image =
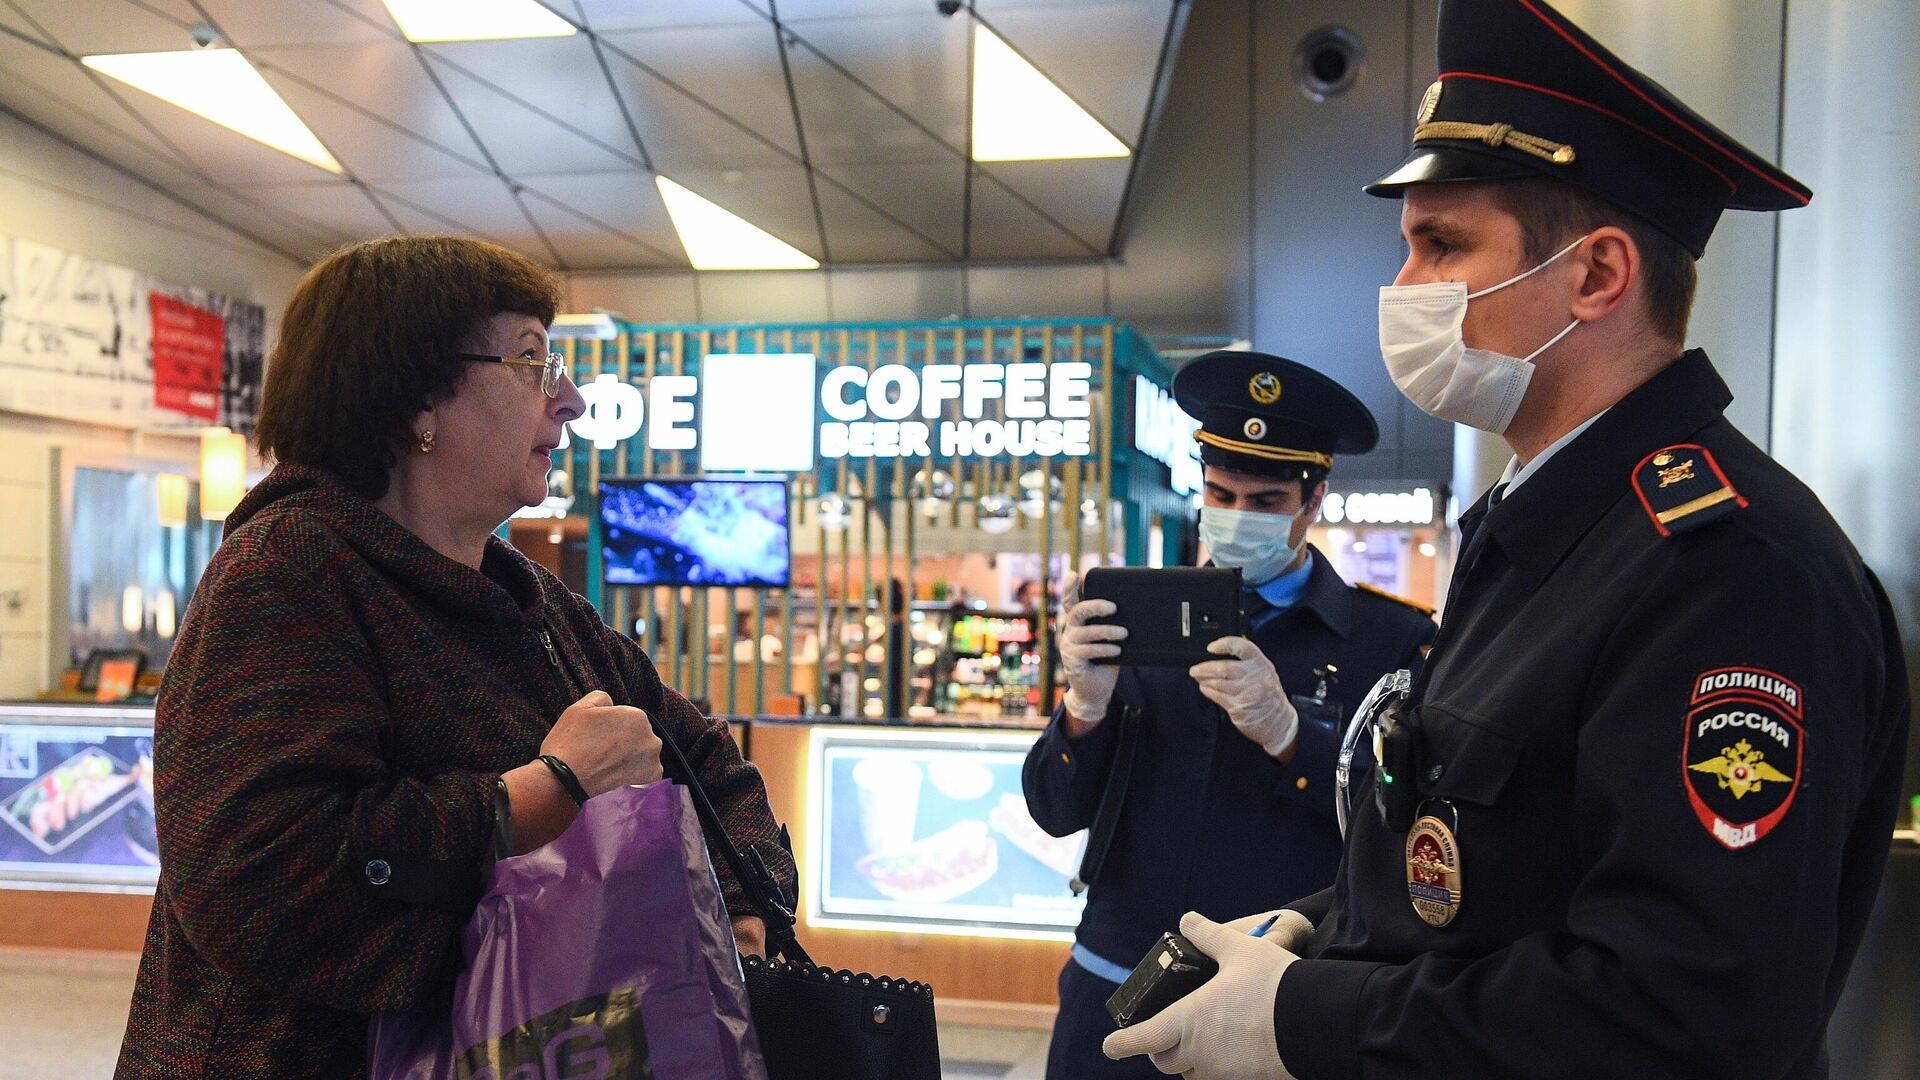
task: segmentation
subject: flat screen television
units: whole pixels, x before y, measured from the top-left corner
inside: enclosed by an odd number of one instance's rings
[[[602,479],[598,490],[604,582],[611,585],[787,587],[790,580],[790,536],[786,479],[716,479],[640,477]]]

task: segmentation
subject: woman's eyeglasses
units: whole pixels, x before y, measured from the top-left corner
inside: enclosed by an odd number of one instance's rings
[[[548,351],[541,360],[530,349],[528,354],[517,356],[506,356],[459,353],[454,355],[457,359],[474,362],[492,362],[541,369],[541,392],[549,398],[557,397],[562,379],[566,374],[565,356],[557,351]]]

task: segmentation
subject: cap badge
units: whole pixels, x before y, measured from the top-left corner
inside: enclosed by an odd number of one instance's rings
[[[1249,393],[1253,400],[1262,405],[1270,405],[1279,399],[1282,393],[1282,386],[1276,375],[1269,371],[1260,371],[1252,377],[1249,384]]]
[[[1247,438],[1257,441],[1263,439],[1267,429],[1266,423],[1258,417],[1250,417],[1244,423],[1243,430]]]
[[[1427,123],[1433,118],[1441,98],[1443,86],[1441,81],[1435,80],[1426,90],[1420,103],[1416,116],[1416,125],[1423,125]]]

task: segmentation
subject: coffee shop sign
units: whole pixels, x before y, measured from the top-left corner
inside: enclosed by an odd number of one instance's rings
[[[646,429],[647,444],[656,450],[701,450],[707,468],[807,469],[820,458],[1037,457],[1080,457],[1092,454],[1091,364],[1083,362],[837,366],[816,380],[815,357],[809,354],[711,355],[702,360],[702,375],[654,375],[643,390],[608,373],[580,385],[586,412],[569,425],[573,435],[608,450]]]

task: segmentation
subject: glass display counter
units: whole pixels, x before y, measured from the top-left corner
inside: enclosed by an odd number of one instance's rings
[[[152,783],[153,708],[0,702],[0,887],[115,892],[151,893],[159,877]]]

